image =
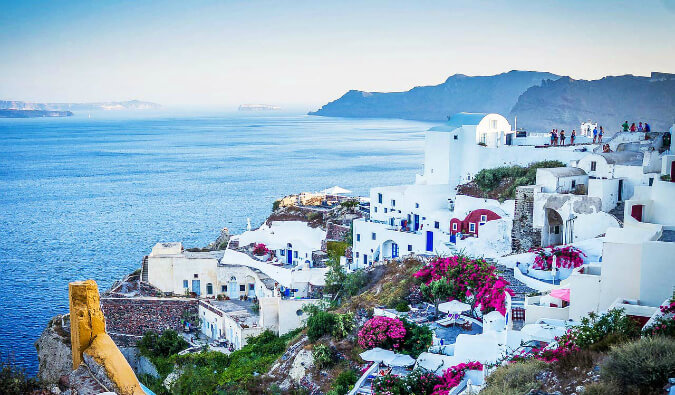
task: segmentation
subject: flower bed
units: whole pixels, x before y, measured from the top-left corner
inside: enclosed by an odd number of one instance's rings
[[[572,269],[578,267],[584,264],[583,258],[587,255],[575,247],[569,246],[564,247],[553,247],[541,248],[533,250],[536,254],[532,268],[536,270],[543,270],[548,271],[552,270],[554,255],[556,258],[556,268]]]
[[[643,333],[654,336],[660,335],[671,336],[671,337],[675,336],[675,298],[670,300],[668,304],[660,307],[660,311],[661,315],[655,319],[653,324],[648,327],[644,328]]]
[[[506,287],[510,284],[497,274],[496,268],[481,259],[471,259],[460,255],[446,258],[436,258],[413,275],[429,285],[432,281],[442,280],[450,282],[452,286],[450,300],[458,300],[472,305],[472,310],[479,306],[483,314],[496,310],[505,316],[505,294],[514,295],[513,291]]]

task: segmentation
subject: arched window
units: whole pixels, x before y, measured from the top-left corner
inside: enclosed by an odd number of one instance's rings
[[[292,248],[292,244],[291,243],[287,243],[287,248]]]
[[[231,276],[230,281],[236,281],[237,280],[235,276]]]

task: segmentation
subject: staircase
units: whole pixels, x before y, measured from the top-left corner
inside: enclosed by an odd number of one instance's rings
[[[514,296],[512,296],[512,307],[523,307],[525,298],[529,293],[535,292],[537,291],[529,287],[514,277],[513,272],[514,269],[509,268],[505,266],[497,264],[494,259],[486,259],[489,263],[493,265],[497,268],[497,272],[507,281],[510,283],[510,287],[514,292]]]
[[[147,255],[143,257],[142,264],[141,281],[144,282],[148,283],[148,257]]]
[[[613,215],[618,221],[620,226],[623,227],[624,219],[624,211],[625,203],[622,201],[618,203],[616,207],[609,211],[609,214]]]

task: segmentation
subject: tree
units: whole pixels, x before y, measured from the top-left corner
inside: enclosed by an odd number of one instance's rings
[[[343,288],[347,275],[344,269],[339,262],[339,257],[334,256],[330,256],[328,262],[329,270],[326,274],[325,281],[326,282],[325,291],[329,293],[333,294],[333,300],[337,300]]]
[[[440,279],[429,282],[431,283],[427,284],[422,284],[420,287],[422,294],[425,298],[433,303],[435,308],[435,312],[438,313],[438,305],[442,300],[446,300],[452,296],[454,292],[454,284],[451,280],[447,279]]]

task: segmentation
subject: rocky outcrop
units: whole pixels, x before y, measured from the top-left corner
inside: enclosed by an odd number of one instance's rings
[[[231,236],[229,229],[225,226],[216,240],[208,245],[206,249],[213,250],[222,250],[227,249]]]
[[[70,331],[70,320],[69,315],[60,315],[53,318],[44,330],[39,338],[35,343],[38,356],[39,366],[37,377],[40,382],[45,385],[54,384],[58,383],[62,376],[67,375],[72,371],[72,361]]]

